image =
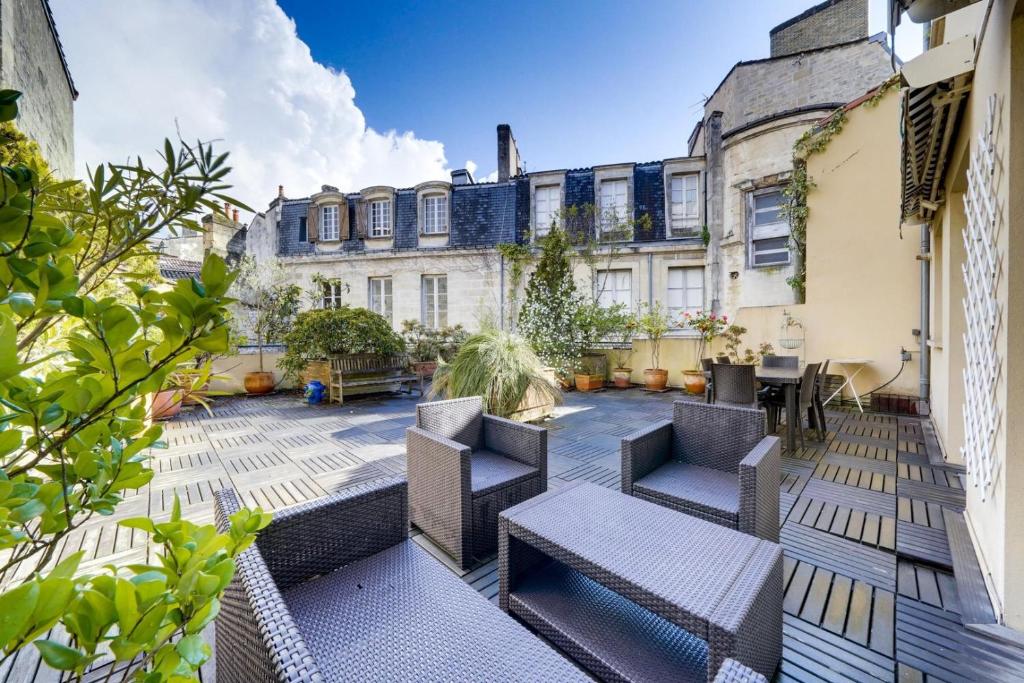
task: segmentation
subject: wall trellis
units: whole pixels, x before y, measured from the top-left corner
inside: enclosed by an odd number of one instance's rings
[[[961,450],[971,483],[981,489],[982,501],[986,498],[998,472],[996,441],[1003,417],[996,395],[1003,364],[997,342],[1002,322],[1002,305],[997,295],[1002,273],[1002,256],[999,252],[998,241],[1003,219],[1002,205],[998,196],[998,188],[1002,170],[998,145],[1001,116],[1001,101],[995,94],[987,100],[987,115],[972,152],[967,175],[967,190],[964,200],[967,221],[963,236],[967,254],[962,268],[965,285],[964,307],[966,322],[964,338],[966,364],[963,373],[965,392],[964,426],[965,434],[964,445]]]

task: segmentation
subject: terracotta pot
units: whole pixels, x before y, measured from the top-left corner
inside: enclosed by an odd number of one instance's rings
[[[411,363],[413,371],[418,375],[424,377],[432,377],[437,367],[437,361],[418,361]]]
[[[683,381],[685,389],[689,394],[696,395],[703,395],[705,392],[707,381],[703,371],[697,370],[683,370]]]
[[[576,388],[582,392],[590,392],[604,387],[604,379],[603,375],[595,374],[575,374],[575,380]]]
[[[663,369],[644,369],[644,376],[645,388],[654,391],[661,391],[665,389],[667,385],[668,371]]]
[[[199,394],[201,395],[209,390],[209,383],[206,383],[195,391],[194,395],[191,391],[185,394],[182,400],[182,404],[188,406],[200,405],[200,402],[195,398],[195,394]]]
[[[172,418],[180,412],[182,401],[182,392],[178,389],[158,391],[154,396],[150,412],[151,418],[155,420],[163,420]]]
[[[630,388],[632,385],[631,380],[632,368],[615,368],[613,371],[613,382],[615,387],[620,388]]]
[[[257,371],[244,374],[244,386],[247,393],[255,395],[266,394],[274,390],[275,385],[274,376],[272,372],[261,372]]]

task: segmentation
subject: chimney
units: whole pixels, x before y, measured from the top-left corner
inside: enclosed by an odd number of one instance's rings
[[[281,199],[285,199],[284,190],[283,184],[282,184],[278,186],[278,198]]]
[[[471,173],[466,169],[458,169],[451,172],[452,185],[461,185],[474,184],[474,180]]]
[[[770,31],[771,57],[778,57],[853,41],[868,37],[868,0],[826,0],[775,27]]]
[[[239,220],[239,211],[238,209],[234,209],[232,213],[232,221],[238,224]]]
[[[497,128],[498,146],[498,158],[497,169],[499,182],[506,181],[510,178],[521,173],[519,153],[510,126],[506,124],[499,124]]]
[[[223,207],[224,217],[226,218],[230,218],[230,206],[229,202],[225,201],[224,200]]]

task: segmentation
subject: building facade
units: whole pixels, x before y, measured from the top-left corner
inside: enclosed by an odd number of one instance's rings
[[[966,519],[996,617],[1003,625],[1024,630],[1024,465],[1024,345],[1024,336],[1018,323],[1024,320],[1024,231],[1021,227],[1024,214],[1024,1],[996,0],[953,3],[963,9],[932,17],[935,7],[909,0],[894,0],[890,11],[897,20],[905,8],[909,16],[928,14],[928,50],[904,66],[902,187],[903,229],[919,241],[921,254],[923,351],[926,372],[922,376],[922,391],[929,400],[936,437],[948,462],[965,465]]]
[[[0,87],[22,91],[16,123],[19,129],[38,144],[44,157],[57,176],[67,178],[74,176],[74,103],[78,95],[65,58],[48,0],[0,0]]]
[[[745,344],[754,348],[764,341],[779,347],[779,324],[801,301],[787,281],[797,269],[787,219],[780,213],[784,189],[793,168],[793,143],[823,116],[872,90],[892,75],[892,59],[883,39],[866,35],[867,2],[840,1],[821,4],[775,30],[788,32],[785,54],[736,64],[706,103],[704,116],[688,139],[688,156],[577,169],[521,173],[518,146],[507,124],[497,127],[498,182],[476,184],[466,171],[453,171],[451,182],[428,182],[409,189],[377,186],[355,191],[325,185],[311,196],[290,199],[281,189],[265,213],[257,215],[246,231],[246,251],[258,260],[277,259],[307,290],[328,279],[323,305],[346,303],[379,311],[398,329],[403,320],[415,319],[431,325],[460,324],[474,330],[486,319],[513,326],[509,303],[517,296],[499,244],[530,245],[562,211],[593,205],[600,216],[612,212],[637,224],[629,240],[603,243],[601,265],[577,266],[578,285],[604,301],[626,303],[633,308],[660,301],[677,320],[685,310],[714,309],[751,328]],[[681,384],[679,370],[694,366],[696,347],[689,332],[676,327],[662,346],[662,366],[672,370],[670,384]],[[634,342],[634,380],[650,363],[644,339]],[[823,22],[823,12],[837,43],[821,45],[821,31],[804,31],[804,22]],[[865,375],[869,383],[890,370],[887,365]],[[598,225],[594,237],[604,238]]]

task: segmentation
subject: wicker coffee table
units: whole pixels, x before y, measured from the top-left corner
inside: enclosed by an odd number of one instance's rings
[[[782,550],[778,544],[751,536],[586,482],[555,489],[504,511],[499,518],[500,607],[521,619],[598,677],[616,680],[650,681],[712,680],[725,658],[733,658],[771,679],[782,653]]]

